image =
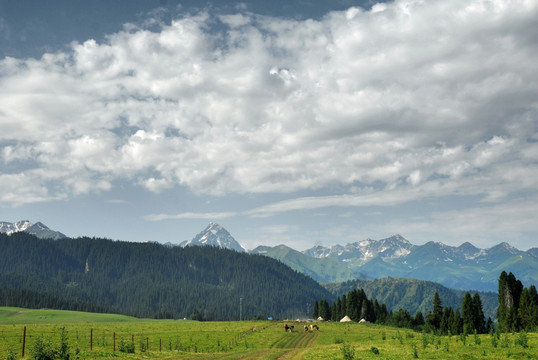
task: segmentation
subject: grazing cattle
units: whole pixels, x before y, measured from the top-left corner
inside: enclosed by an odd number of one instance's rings
[[[319,331],[319,329],[318,325],[314,324],[312,325],[310,325],[311,330],[315,330],[314,329]]]
[[[292,333],[294,329],[294,328],[293,324],[292,326],[289,326],[289,332]]]
[[[291,328],[286,324],[284,324],[285,333],[286,332]]]
[[[304,325],[304,331],[307,332],[308,332],[308,326],[306,325]]]

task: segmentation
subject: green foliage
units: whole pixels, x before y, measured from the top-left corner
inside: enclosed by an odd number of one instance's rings
[[[39,336],[36,340],[31,350],[31,357],[35,360],[53,360],[57,357],[57,352],[50,341],[46,339],[42,336]]]
[[[69,360],[70,356],[70,352],[69,354],[70,348],[68,343],[68,339],[67,332],[65,328],[66,327],[62,327],[60,333],[60,343],[59,347],[57,351],[59,360]]]
[[[135,351],[135,347],[133,342],[124,340],[124,338],[120,338],[118,345],[118,349],[120,352],[127,353],[134,353]],[[171,349],[171,343],[170,345],[170,351]]]
[[[416,344],[414,344],[412,345],[413,351],[413,358],[419,358],[418,354],[418,350],[417,349]]]
[[[6,360],[16,360],[17,358],[15,351],[14,351],[11,349],[9,349],[7,353],[7,355]]]
[[[371,349],[370,349],[373,354],[378,355],[380,354],[378,353],[380,353],[378,348],[373,346],[372,345]]]
[[[481,344],[481,340],[478,334],[476,328],[474,331],[474,341],[475,345],[479,345]]]
[[[341,350],[344,360],[351,360],[355,359],[355,348],[349,344],[348,343],[344,343],[341,348]]]
[[[462,301],[465,291],[451,289],[437,283],[429,281],[405,278],[399,278],[391,277],[372,280],[356,280],[335,284],[325,284],[324,286],[332,292],[337,295],[347,294],[351,289],[363,289],[368,298],[375,299],[380,303],[384,303],[389,310],[406,309],[411,315],[419,313],[426,314],[432,309],[432,305],[435,293],[437,292],[444,308],[451,307],[454,311],[457,309],[461,311],[461,307]],[[495,317],[498,300],[497,294],[490,292],[479,292],[485,317]]]
[[[518,336],[515,340],[515,345],[518,345],[524,348],[528,348],[528,338],[526,332],[520,332]]]

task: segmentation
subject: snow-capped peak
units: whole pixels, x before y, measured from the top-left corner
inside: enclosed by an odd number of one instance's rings
[[[27,220],[23,220],[13,223],[0,221],[0,233],[5,233],[9,235],[18,232],[26,232],[34,235],[40,238],[60,239],[65,237],[65,235],[59,232],[51,230],[47,226],[40,222],[33,224]]]
[[[232,237],[228,231],[218,224],[211,222],[205,229],[193,238],[180,244],[180,245],[184,247],[189,246],[213,246],[230,249],[240,252],[246,252],[245,248],[240,244]]]

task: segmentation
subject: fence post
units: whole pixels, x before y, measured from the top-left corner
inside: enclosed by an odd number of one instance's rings
[[[114,331],[113,336],[113,352],[117,351],[116,350],[116,335]]]
[[[159,352],[163,351],[162,350],[162,339],[160,339],[159,346]]]
[[[26,335],[26,326],[24,326],[23,335],[22,352],[22,357],[23,359],[25,355],[25,351]]]
[[[90,351],[92,351],[93,347],[93,328],[91,328],[90,337]]]
[[[149,351],[149,337],[147,337],[146,340],[146,351]]]

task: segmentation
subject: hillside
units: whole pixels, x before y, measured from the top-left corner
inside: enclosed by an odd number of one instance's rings
[[[451,289],[437,283],[428,281],[405,278],[383,278],[374,280],[357,280],[340,283],[324,284],[325,288],[332,292],[336,296],[346,294],[353,289],[363,289],[367,296],[373,299],[377,299],[379,303],[385,303],[389,310],[404,309],[413,314],[419,311],[426,315],[432,308],[432,302],[436,291],[439,295],[443,306],[449,306],[455,309],[461,309],[462,301],[465,291]],[[498,305],[498,297],[497,293],[489,292],[479,292],[481,299],[485,316],[490,317],[494,320],[496,317],[496,309]]]
[[[365,278],[359,271],[355,271],[351,269],[345,264],[333,259],[327,258],[315,258],[308,256],[285,245],[279,245],[274,247],[260,246],[251,251],[252,254],[264,255],[279,260],[293,269],[306,275],[321,283],[346,281],[350,279]]]
[[[307,312],[307,303],[313,299],[332,297],[330,293],[313,280],[268,257],[245,254],[230,250],[207,246],[179,247],[169,247],[153,243],[133,243],[91,238],[49,240],[41,239],[24,232],[18,232],[11,235],[0,234],[0,301],[1,305],[32,307],[44,307],[88,311],[110,311],[142,317],[195,317],[209,320],[230,319],[239,319],[240,311],[239,304],[242,297],[242,314],[244,318],[272,316],[278,318],[305,316]]]

